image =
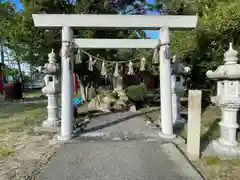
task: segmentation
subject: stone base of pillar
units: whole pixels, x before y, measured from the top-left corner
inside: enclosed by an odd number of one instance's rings
[[[41,132],[45,133],[44,132],[59,133],[60,131],[60,127],[46,127],[42,126],[40,127],[35,127],[34,130],[36,132],[40,132],[43,133]]]
[[[182,118],[177,119],[173,124],[175,125],[173,126],[180,126],[186,123],[186,120],[185,119],[181,117]]]
[[[58,119],[54,120],[50,120],[48,119],[44,121],[42,125],[43,127],[50,128],[57,128],[57,123]]]
[[[66,136],[62,136],[60,135],[56,138],[60,141],[67,141],[72,140],[75,136],[74,132],[73,134]]]
[[[237,143],[237,145],[229,145],[224,143],[220,140],[219,139],[217,140],[213,140],[210,145],[211,149],[218,155],[223,156],[227,156],[231,157],[240,156],[240,147]]]
[[[78,128],[74,129],[72,134],[68,136],[60,136],[62,135],[57,136],[57,140],[60,141],[64,142],[67,141],[72,140],[81,130],[81,128]]]
[[[165,140],[174,140],[176,138],[176,134],[164,134],[161,132],[159,132],[159,136]]]

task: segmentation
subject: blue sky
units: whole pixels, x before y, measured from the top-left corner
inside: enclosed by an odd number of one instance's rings
[[[147,30],[146,32],[148,35],[150,37],[154,39],[156,39],[158,36],[158,31],[151,30]],[[16,5],[16,9],[19,10],[23,9],[22,8],[22,4],[21,6],[20,0],[11,0],[12,3]],[[153,3],[155,1],[153,0],[148,0],[149,3]],[[149,12],[149,14],[157,14],[154,12]]]

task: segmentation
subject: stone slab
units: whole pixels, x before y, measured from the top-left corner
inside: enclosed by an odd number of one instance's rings
[[[58,150],[55,157],[51,161],[43,170],[35,180],[129,180],[186,180],[201,180],[202,178],[191,166],[176,148],[173,144],[162,144],[157,141],[140,141],[136,140],[124,141],[89,141],[79,140],[72,143],[65,144],[60,148]]]
[[[198,160],[200,155],[200,146],[201,126],[201,103],[202,91],[198,90],[189,90],[188,107],[188,115],[187,134],[187,140],[186,151],[188,156],[190,160]]]

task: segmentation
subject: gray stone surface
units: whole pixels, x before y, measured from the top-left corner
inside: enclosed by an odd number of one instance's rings
[[[85,129],[85,130],[81,135],[81,137],[93,138],[100,137],[104,139],[112,139],[117,138],[124,139],[155,138],[161,140],[158,135],[159,131],[159,129],[155,130],[155,131],[146,126],[145,119],[145,115],[144,117],[142,113],[124,112],[119,112],[115,113],[108,113],[108,114],[92,118],[90,123],[89,123]]]
[[[86,128],[86,132],[70,142],[62,145],[62,147],[58,149],[55,157],[50,161],[48,165],[43,168],[36,180],[129,180],[189,180],[187,179],[201,180],[201,177],[188,162],[175,146],[171,143],[166,143],[157,136],[157,131],[153,131],[144,124],[144,117],[139,114],[127,112],[121,112],[100,116],[93,118],[91,122]]]
[[[156,141],[151,142],[134,140],[132,141],[78,141],[77,143],[65,144],[64,147],[60,148],[56,155],[49,164],[45,167],[43,171],[37,179],[38,180],[123,180],[127,179],[132,180],[182,180],[192,179],[196,180],[201,179],[189,165],[187,161],[183,157],[179,159],[179,151],[174,152],[175,157],[170,157],[169,153],[174,151],[170,148],[162,146]],[[181,160],[178,165],[173,159]]]

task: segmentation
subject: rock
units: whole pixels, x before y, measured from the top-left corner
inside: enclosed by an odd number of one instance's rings
[[[118,101],[114,104],[113,108],[114,107],[116,109],[123,109],[125,105],[125,104],[122,103],[124,102]]]
[[[110,103],[114,103],[118,100],[116,98],[110,95],[107,95],[103,97],[101,101],[101,102]]]
[[[113,106],[117,100],[111,96],[105,96],[101,99],[100,108],[101,110],[107,112],[111,111],[110,110]]]
[[[130,112],[136,112],[136,106],[135,105],[131,105],[129,109]]]
[[[88,100],[90,100],[96,96],[96,92],[95,88],[92,87],[88,89]]]
[[[102,102],[100,104],[100,110],[104,111],[105,112],[110,112],[110,107],[111,109],[110,103],[106,103]]]
[[[96,102],[95,98],[91,100],[88,104],[88,108],[93,109],[97,108],[96,107]]]
[[[129,100],[128,97],[127,97],[125,92],[124,91],[120,91],[116,93],[118,93],[119,100],[120,99],[123,101],[127,102]]]
[[[100,99],[99,95],[97,96],[90,101],[88,105],[88,108],[91,109],[99,109],[100,105]]]

